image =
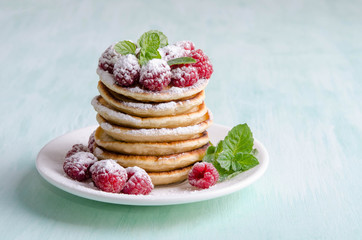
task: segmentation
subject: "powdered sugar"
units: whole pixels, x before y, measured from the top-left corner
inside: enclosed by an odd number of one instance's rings
[[[127,167],[126,169],[128,176],[129,179],[131,176],[135,176],[139,178],[144,177],[148,179],[149,181],[149,182],[153,183],[152,182],[150,177],[145,170],[137,166],[132,166],[134,167]]]
[[[179,41],[174,44],[174,45],[182,48],[186,50],[190,51],[195,49],[195,47],[192,41],[186,40],[182,41]]]
[[[130,115],[122,113],[122,112],[114,110],[103,105],[98,101],[98,97],[100,96],[95,96],[91,102],[91,103],[95,110],[100,113],[105,113],[111,117],[127,122],[135,124],[140,124],[142,121],[142,119],[138,117],[134,117]]]
[[[134,82],[138,80],[140,72],[140,66],[138,62],[138,60],[136,56],[132,54],[129,54],[125,56],[121,56],[117,61],[114,66],[113,74],[115,78],[116,82],[122,86],[129,86],[133,84]]]
[[[90,169],[91,173],[97,171],[99,175],[99,173],[115,173],[121,171],[125,171],[123,167],[122,167],[115,161],[111,159],[104,159],[106,160],[101,160],[94,163]],[[98,149],[97,147],[96,150]]]
[[[90,166],[98,160],[92,153],[86,152],[78,152],[65,159],[63,166],[63,169],[66,174],[73,179],[77,180],[78,181],[83,181],[89,178],[90,177],[89,168]]]
[[[165,61],[169,61],[169,60],[181,57],[186,57],[188,52],[186,50],[179,46],[172,45],[168,45],[158,50],[163,60],[164,59]]]
[[[155,92],[140,88],[139,86],[131,87],[127,87],[127,91],[135,93],[145,94],[162,95],[166,93],[170,95],[174,95],[176,96],[187,92],[193,89],[200,89],[200,91],[204,88],[205,88],[208,83],[209,79],[199,79],[194,85],[187,87],[177,87],[173,86],[169,88],[162,90],[158,92]],[[97,74],[98,74],[101,80],[106,86],[111,87],[116,84],[113,75],[99,68],[97,70]]]
[[[133,102],[122,102],[122,104],[128,107],[133,108],[146,110],[150,110],[151,109],[155,111],[162,111],[170,109],[173,109],[177,107],[177,105],[181,105],[181,102],[177,102],[171,101],[170,102],[160,103],[151,103]],[[186,103],[190,100],[186,100],[185,103]]]
[[[168,71],[170,71],[170,67],[165,60],[159,59],[153,59],[149,61],[144,65],[141,70],[141,76],[149,77],[153,76],[151,74],[155,75],[158,74],[162,74]]]
[[[103,69],[110,72],[111,73],[113,73],[113,69],[114,65],[118,59],[121,55],[115,51],[114,46],[117,43],[115,43],[110,46],[104,51],[99,59],[99,61],[98,65]]]
[[[169,84],[171,80],[171,69],[170,67],[165,60],[159,59],[153,59],[149,61],[143,66],[142,66],[141,70],[139,83],[145,88],[152,91],[160,91],[169,85]]]
[[[68,158],[66,159],[74,159],[74,161],[80,164],[85,164],[83,163],[91,164],[98,160],[97,159],[92,153],[88,152],[79,152],[74,154]]]
[[[189,134],[198,133],[202,131],[203,125],[202,123],[198,124],[185,127],[171,128],[163,128],[155,129],[157,128],[147,129],[134,129],[128,130],[127,128],[126,132],[128,135],[139,136],[161,136],[170,135],[174,136],[177,135],[185,135]],[[119,129],[115,127],[111,124],[107,122],[102,122],[100,125],[102,129],[106,130],[104,131],[109,131],[117,133],[124,133],[124,130]]]

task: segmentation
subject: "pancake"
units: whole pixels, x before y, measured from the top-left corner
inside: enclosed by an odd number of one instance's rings
[[[209,142],[208,134],[207,131],[202,132],[199,137],[192,139],[180,141],[170,142],[143,142],[145,143],[138,142],[134,143],[118,141],[114,139],[110,136],[105,133],[102,128],[98,127],[95,132],[95,140],[96,144],[106,150],[114,152],[123,154],[138,155],[148,155],[159,156],[180,153],[193,150],[203,146]]]
[[[91,103],[96,111],[104,118],[109,122],[112,123],[123,126],[137,128],[170,128],[187,126],[196,124],[205,120],[205,116],[207,109],[204,103],[201,104],[190,111],[190,112],[178,115],[171,116],[155,117],[143,117],[145,118],[130,115],[118,111],[113,108],[100,96],[95,96]]]
[[[111,105],[118,110],[135,116],[144,117],[150,117],[165,116],[176,115],[184,113],[199,105],[204,101],[205,97],[204,90],[188,98],[181,99],[176,101],[163,102],[157,103],[146,102],[142,102],[128,98],[122,95],[118,94],[113,91],[109,89],[99,80],[98,86],[98,90],[100,94],[107,103]]]
[[[203,146],[197,149],[190,151],[181,153],[162,156],[154,156],[150,155],[148,156],[119,154],[114,152],[108,151],[98,146],[95,147],[93,154],[99,159],[112,159],[124,167],[130,167],[137,166],[144,169],[148,172],[160,172],[169,171],[188,166],[196,162],[201,161],[204,156],[209,145],[209,142]]]
[[[99,68],[98,67],[97,72],[98,76],[99,74],[100,80],[105,86],[115,92],[124,96],[141,101],[148,102],[164,102],[182,99],[188,97],[192,96],[200,92],[205,89],[209,81],[208,79],[199,79],[198,82],[191,86],[187,87],[181,87],[183,88],[178,87],[170,86],[160,91],[151,91],[143,89],[138,86],[134,87],[122,87],[116,84],[113,75]]]
[[[96,118],[100,126],[106,133],[114,138],[114,139],[126,142],[158,142],[175,141],[192,139],[198,137],[200,133],[204,132],[212,123],[211,114],[208,110],[204,117],[206,120],[196,124],[184,127],[170,128],[158,128],[144,129],[146,128],[138,129],[125,127],[113,124],[107,121],[101,115],[97,114]]]
[[[164,172],[148,172],[148,173],[151,178],[153,184],[156,185],[162,185],[180,182],[186,180],[188,176],[189,171],[192,169],[192,165],[186,167],[170,171]]]

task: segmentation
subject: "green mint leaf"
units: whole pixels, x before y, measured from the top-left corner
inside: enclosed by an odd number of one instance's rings
[[[240,153],[242,152],[235,154],[235,161],[233,161],[237,166],[238,170],[246,171],[254,167],[259,164],[259,162],[255,156],[249,153]]]
[[[204,162],[206,162],[214,164],[215,162],[215,155],[213,154],[206,154],[203,159]]]
[[[131,54],[135,55],[136,48],[137,48],[135,44],[130,41],[119,41],[114,47],[115,51],[120,54],[124,55]]]
[[[160,31],[156,30],[151,30],[149,31],[144,33],[137,42],[140,47],[142,47],[141,45],[144,40],[144,39],[148,37],[148,35],[154,34],[158,35],[159,39],[159,43],[157,47],[157,49],[168,45],[168,40],[166,36]]]
[[[223,151],[223,140],[221,140],[218,144],[216,148],[216,149],[215,153],[218,158],[219,154]]]
[[[145,48],[147,49],[141,48],[141,50],[139,56],[140,65],[142,66],[146,64],[149,60],[154,59],[154,58],[161,59],[161,56],[159,52],[155,49],[150,47],[151,48]]]
[[[160,39],[158,34],[154,33],[146,33],[141,36],[141,37],[138,41],[138,43],[140,47],[145,49],[149,48],[158,49],[160,44]]]
[[[187,64],[196,63],[196,60],[194,58],[190,57],[182,57],[178,58],[172,59],[167,62],[169,66],[183,64]]]
[[[217,146],[210,145],[207,149],[206,153],[203,159],[203,161],[213,163],[213,165],[215,161],[219,155],[222,150],[222,141],[220,141]]]
[[[255,156],[258,152],[257,149],[253,149],[253,145],[254,141],[252,133],[250,129],[247,124],[239,124],[230,130],[224,140],[222,140],[215,146],[210,146],[207,151],[203,159],[203,161],[212,163],[217,170],[219,174],[219,182],[233,177],[258,165],[259,163]]]
[[[223,150],[217,159],[218,164],[219,163],[221,167],[227,171],[228,171],[232,168],[232,164],[234,156],[233,152],[229,150],[225,150],[224,152]]]
[[[214,154],[216,150],[216,147],[214,146],[209,146],[207,149],[206,153],[203,159],[204,162],[214,163],[215,159],[215,154]]]
[[[153,32],[148,32],[144,34],[143,34],[139,40],[138,41],[139,45],[141,48],[139,56],[139,60],[141,65],[147,64],[146,63],[150,60],[156,58],[161,59],[161,56],[157,49],[159,48],[160,44],[160,38],[158,34]]]
[[[217,160],[221,167],[225,169],[227,171],[245,171],[255,166],[259,163],[255,156],[249,153],[239,152],[235,155],[229,150],[225,150],[227,151],[223,151],[217,159]]]
[[[226,170],[219,165],[218,162],[215,161],[213,164],[214,166],[217,170],[219,174],[219,182],[229,179],[237,175],[243,171],[239,171],[235,172],[231,170],[229,171]]]
[[[223,142],[223,149],[226,150],[231,151],[234,155],[239,152],[243,152],[250,153],[252,150],[254,141],[252,133],[250,129],[247,124],[239,124],[231,129],[228,134],[225,138]]]
[[[224,140],[222,144],[223,149],[219,156],[217,160],[221,167],[228,171],[232,170],[237,171],[241,170],[241,166],[238,162],[236,158],[235,159],[236,154],[241,152],[250,153],[253,148],[253,144],[254,140],[250,129],[247,124],[239,124],[230,130]]]
[[[214,166],[217,170],[219,174],[219,182],[223,181],[229,178],[229,177],[232,173],[228,171],[227,171],[224,169],[215,161],[213,164]]]
[[[210,146],[207,148],[206,155],[213,154],[215,153],[216,149],[216,147],[214,146]]]

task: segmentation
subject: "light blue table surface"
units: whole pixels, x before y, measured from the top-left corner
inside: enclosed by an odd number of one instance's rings
[[[362,233],[362,150],[362,1],[156,1],[9,1],[0,1],[0,64],[1,68],[0,109],[0,177],[0,239],[232,239],[362,239]],[[77,197],[56,188],[41,178],[35,167],[36,154],[51,139],[73,130],[96,124],[95,113],[89,101],[97,94],[96,84],[98,79],[95,73],[99,56],[110,43],[127,39],[137,40],[142,33],[151,29],[162,30],[168,37],[170,42],[187,39],[191,40],[211,57],[215,72],[206,91],[206,103],[214,115],[214,122],[229,126],[247,122],[257,138],[264,143],[270,154],[270,165],[265,175],[251,186],[230,195],[203,202],[181,205],[157,207],[142,207],[107,204]]]

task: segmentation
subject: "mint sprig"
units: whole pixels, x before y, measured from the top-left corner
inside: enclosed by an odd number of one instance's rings
[[[157,48],[157,49],[160,48],[164,47],[168,45],[168,40],[167,36],[160,31],[156,30],[151,30],[147,32],[146,32],[140,37],[138,41],[137,40],[138,45],[142,47],[142,42],[149,37],[149,35],[153,34],[157,34],[159,38],[159,44]]]
[[[219,181],[231,178],[244,171],[246,171],[254,167],[259,164],[259,163],[255,155],[257,152],[253,147],[254,139],[251,131],[247,124],[239,124],[230,130],[224,140],[222,140],[215,146],[210,146],[207,150],[206,154],[203,159],[203,161],[212,163],[217,170],[219,174]]]
[[[160,48],[161,42],[160,35],[159,35],[158,31],[152,30],[154,31],[150,31],[143,34],[138,41],[138,43],[141,49],[140,51],[139,58],[140,64],[142,65],[146,64],[149,60],[154,59],[154,58],[161,59],[161,55],[158,51],[159,46]],[[167,37],[163,35],[165,37],[167,42]],[[165,41],[164,38],[163,41]]]
[[[172,59],[167,62],[169,66],[183,64],[189,64],[196,63],[196,60],[194,58],[190,57],[182,57],[178,58]]]
[[[114,48],[117,53],[124,55],[131,54],[135,55],[136,49],[137,47],[133,42],[129,41],[121,41],[116,44],[115,44]]]

